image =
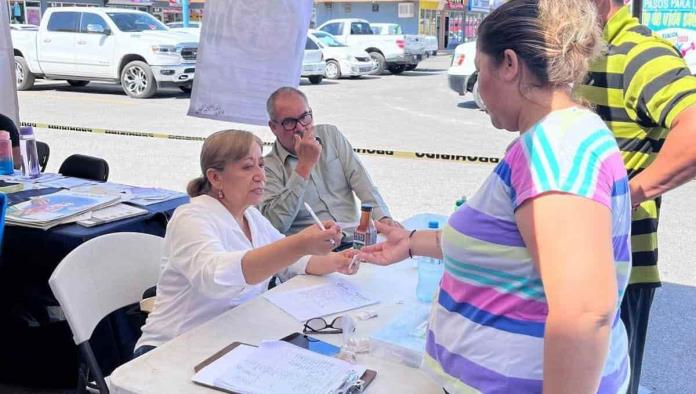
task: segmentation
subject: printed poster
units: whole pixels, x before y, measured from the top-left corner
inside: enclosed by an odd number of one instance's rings
[[[205,11],[206,17],[202,29],[195,77],[188,115],[193,116],[248,124],[265,125],[268,120],[265,106],[268,95],[281,86],[299,86],[306,36],[311,17],[313,5],[312,0],[259,0],[249,1],[217,0],[207,2]]]

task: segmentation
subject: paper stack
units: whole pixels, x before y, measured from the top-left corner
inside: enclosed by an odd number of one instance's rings
[[[77,193],[66,189],[58,192],[41,196],[32,197],[30,201],[23,202],[7,208],[6,219],[7,224],[41,229],[46,230],[63,223],[71,222],[80,215],[86,212],[103,208],[118,203],[118,197]]]

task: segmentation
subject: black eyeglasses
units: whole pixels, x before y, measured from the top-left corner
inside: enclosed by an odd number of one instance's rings
[[[343,316],[338,316],[331,321],[331,323],[327,323],[325,319],[320,317],[311,319],[307,321],[304,325],[303,332],[307,334],[308,333],[333,334],[341,333],[344,332],[342,328],[345,317]]]
[[[303,126],[308,126],[312,123],[313,119],[313,115],[311,110],[310,110],[300,115],[300,117],[296,118],[290,118],[292,117],[285,118],[279,122],[274,120],[272,122],[278,123],[287,131],[292,131],[296,129],[298,122]]]

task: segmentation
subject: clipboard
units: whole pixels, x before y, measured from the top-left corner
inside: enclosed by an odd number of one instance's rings
[[[238,346],[241,345],[256,347],[256,346],[241,342],[234,342],[227,346],[195,366],[194,370],[196,373],[218,359]],[[365,373],[359,378],[364,381],[363,391],[369,386],[376,377],[377,373],[375,370],[366,369]],[[231,394],[242,394],[240,393],[228,390],[216,386],[193,382],[196,384],[213,389]]]

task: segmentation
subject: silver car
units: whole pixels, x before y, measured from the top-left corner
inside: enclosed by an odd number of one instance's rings
[[[308,37],[307,37],[303,60],[301,77],[307,77],[312,84],[319,84],[323,79],[326,68],[326,63],[324,60],[324,56],[317,43]]]
[[[374,73],[378,67],[377,63],[373,60],[367,52],[361,49],[348,46],[339,42],[333,35],[322,31],[310,31],[309,38],[315,42],[321,50],[324,56],[326,63],[326,69],[325,76],[330,79],[338,79],[342,77],[359,77],[363,75]]]

